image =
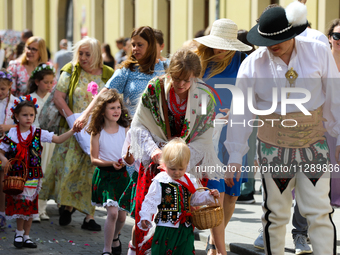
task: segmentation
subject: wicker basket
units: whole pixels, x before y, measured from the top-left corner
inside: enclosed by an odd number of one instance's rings
[[[26,166],[24,162],[18,159],[14,158],[10,159],[4,168],[4,181],[3,192],[9,195],[17,195],[23,192],[25,183],[27,179],[27,170]],[[24,178],[15,176],[9,176],[7,175],[12,165],[13,160],[14,161],[21,161],[23,168],[24,174]]]
[[[223,217],[223,210],[220,205],[220,204],[216,198],[215,199],[215,205],[211,206],[203,207],[199,209],[192,211],[191,210],[190,202],[191,198],[191,195],[189,199],[190,213],[192,214],[191,219],[192,219],[192,223],[196,228],[200,230],[209,229],[217,226],[221,224]],[[205,189],[209,190],[211,189],[205,187],[201,187],[196,190]]]

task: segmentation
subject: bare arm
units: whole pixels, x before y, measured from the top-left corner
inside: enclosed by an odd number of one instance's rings
[[[70,109],[65,100],[66,98],[66,93],[61,92],[56,89],[53,99],[54,103],[55,103],[56,107],[61,115],[64,116],[64,114],[62,110],[64,110],[67,117],[73,114],[72,110]]]
[[[79,118],[78,117],[74,123],[74,127],[76,132],[79,132],[85,125],[85,121],[88,117],[91,111],[96,103],[98,96],[103,93],[109,90],[105,86],[104,88],[100,90],[99,94],[95,97],[94,98],[90,104]]]
[[[16,126],[17,125],[12,124],[14,125],[10,125],[4,124],[2,125],[0,125],[0,133],[3,133],[8,131],[12,128]]]
[[[8,160],[5,156],[5,151],[4,151],[0,149],[0,161],[2,162],[1,166],[3,167],[7,165],[8,161]]]
[[[57,64],[59,63],[55,62],[54,67],[57,73],[59,65]]]
[[[100,134],[95,135],[95,136],[91,134],[91,163],[96,166],[102,167],[109,166],[113,166],[117,169],[119,169],[123,167],[125,165],[121,165],[117,162],[113,161],[107,161],[99,158],[99,140]]]
[[[74,133],[73,129],[72,129],[67,132],[62,134],[63,135],[56,136],[58,135],[54,135],[52,138],[52,142],[58,144],[62,143],[69,139],[75,132]]]

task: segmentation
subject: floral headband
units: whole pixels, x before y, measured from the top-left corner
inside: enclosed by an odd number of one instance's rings
[[[5,71],[0,71],[0,78],[4,79],[8,79],[11,83],[12,81],[12,73]]]
[[[34,78],[35,74],[41,71],[45,70],[49,70],[53,71],[54,74],[55,72],[55,71],[54,67],[47,64],[43,64],[39,66],[34,69],[31,75],[31,78]]]
[[[39,105],[35,102],[37,102],[37,99],[35,98],[33,98],[29,95],[25,96],[20,96],[19,98],[20,102],[16,100],[14,100],[14,104],[11,108],[11,111],[13,114],[15,109],[19,104],[20,103],[24,101],[32,101],[34,104],[35,108],[39,108]],[[12,116],[13,120],[14,118],[14,113]]]

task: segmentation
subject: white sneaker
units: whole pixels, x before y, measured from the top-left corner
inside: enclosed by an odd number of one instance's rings
[[[309,254],[313,252],[310,247],[307,243],[307,237],[303,235],[299,234],[297,234],[294,238],[295,250],[295,254]]]
[[[34,220],[32,221],[37,223],[41,221],[39,215],[38,217],[34,217],[33,219]]]
[[[49,220],[50,218],[46,213],[46,212],[40,214],[40,219],[43,220]]]

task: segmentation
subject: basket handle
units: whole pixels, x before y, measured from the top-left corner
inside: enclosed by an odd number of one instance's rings
[[[191,198],[193,194],[190,194],[188,203],[189,205],[189,210],[190,214],[192,212],[191,209]],[[214,197],[215,203],[217,206],[221,206],[220,201],[218,198]],[[208,190],[210,191],[212,190],[206,187],[200,187],[196,189],[196,191],[204,189],[204,190]]]
[[[12,162],[17,161],[21,161],[21,162],[23,166],[24,174],[23,178],[24,178],[26,182],[27,178],[27,170],[25,162],[19,159],[15,158],[11,158],[11,160],[10,158],[4,168],[4,176],[7,176],[7,174],[9,171],[12,165]]]

